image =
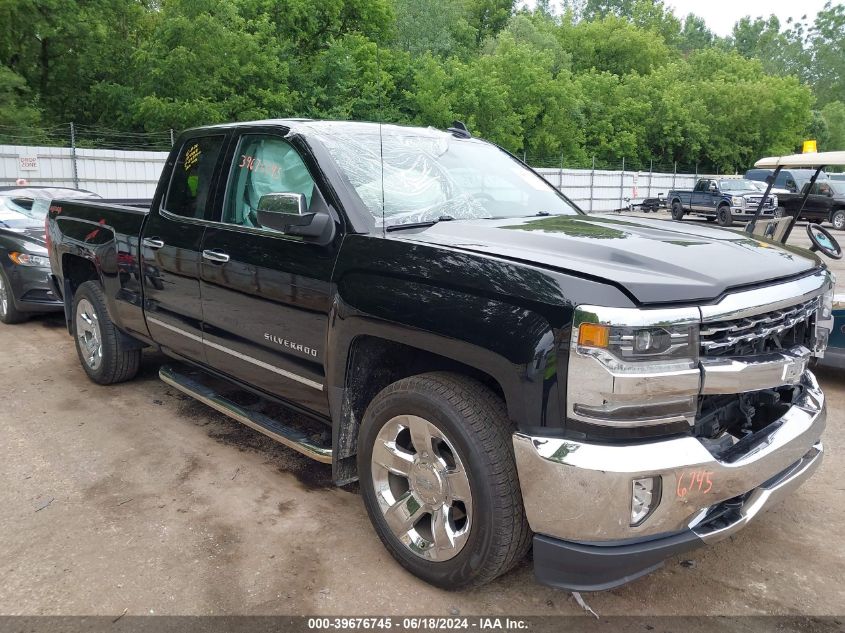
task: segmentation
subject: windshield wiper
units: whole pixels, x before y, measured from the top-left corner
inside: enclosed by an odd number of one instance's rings
[[[447,215],[442,215],[436,219],[427,221],[402,224],[388,226],[385,230],[389,232],[408,229],[429,227],[443,221],[450,221],[455,219],[451,216]]]

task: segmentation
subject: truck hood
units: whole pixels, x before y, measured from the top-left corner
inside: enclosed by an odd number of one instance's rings
[[[729,289],[798,275],[824,265],[815,255],[806,250],[763,241],[740,232],[687,223],[631,217],[592,215],[580,215],[522,219],[447,221],[416,231],[393,233],[394,238],[487,254],[604,280],[626,291],[641,303],[689,302],[714,300]]]

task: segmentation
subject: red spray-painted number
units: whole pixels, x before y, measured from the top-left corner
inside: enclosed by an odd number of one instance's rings
[[[712,471],[698,470],[692,470],[688,471],[683,471],[678,478],[676,491],[678,498],[684,498],[689,494],[693,492],[698,492],[702,494],[706,494],[710,492],[713,486],[712,479]]]

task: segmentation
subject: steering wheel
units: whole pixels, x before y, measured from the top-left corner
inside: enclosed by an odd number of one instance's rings
[[[810,251],[818,251],[827,256],[835,260],[840,260],[843,256],[842,250],[836,239],[832,236],[828,230],[818,224],[807,224],[807,232],[812,244]]]

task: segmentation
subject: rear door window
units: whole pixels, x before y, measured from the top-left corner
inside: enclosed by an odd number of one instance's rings
[[[210,219],[212,209],[214,186],[214,177],[225,139],[224,134],[188,139],[180,150],[172,173],[170,185],[165,199],[164,208],[169,213],[184,217],[198,219]]]

